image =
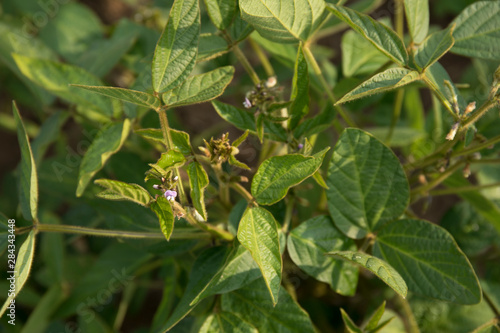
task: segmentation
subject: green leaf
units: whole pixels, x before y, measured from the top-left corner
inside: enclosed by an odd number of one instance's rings
[[[162,153],[160,158],[157,162],[156,165],[161,168],[165,170],[167,170],[183,166],[186,160],[183,154],[175,149],[171,149],[165,153]]]
[[[313,33],[322,21],[324,17],[324,1],[320,0],[297,0],[293,1],[281,0],[249,0],[239,2],[242,18],[248,22],[258,31],[261,36],[274,42],[287,43],[296,43],[300,41],[306,41]]]
[[[193,265],[185,291],[182,295],[182,297],[166,323],[160,331],[164,332],[169,330],[188,314],[195,306],[190,304],[205,288],[219,269],[223,266],[228,254],[228,248],[220,246],[218,247],[212,247],[200,254]]]
[[[309,157],[298,154],[292,154],[272,157],[263,162],[259,167],[252,181],[251,190],[252,194],[258,203],[264,205],[270,205],[275,203],[284,198],[289,188],[295,186],[314,174],[320,167],[323,161],[324,156],[329,149],[329,147],[314,155]]]
[[[236,12],[237,6],[237,0],[203,0],[207,8],[208,14],[212,22],[219,30],[223,30],[227,28],[231,23]]]
[[[241,288],[252,282],[262,276],[259,267],[248,250],[244,247],[238,244],[232,251],[223,267],[217,273],[206,287],[190,304],[194,305],[202,299],[217,294],[221,294],[233,291]]]
[[[450,50],[454,43],[453,33],[454,25],[451,25],[446,29],[436,32],[427,37],[415,52],[414,57],[416,63],[420,68],[424,69],[430,66],[439,59],[446,53]]]
[[[225,66],[206,73],[187,78],[184,82],[175,88],[166,92],[161,95],[166,106],[170,108],[193,104],[209,101],[221,95],[234,76],[234,66]]]
[[[214,314],[209,315],[204,322],[199,331],[201,333],[214,333],[227,332],[250,333],[258,333],[257,329],[247,322],[230,312],[218,312]]]
[[[81,196],[91,179],[104,165],[109,158],[121,148],[129,133],[131,125],[130,120],[126,119],[123,122],[107,125],[98,133],[83,158],[80,166],[78,178],[78,184],[76,192],[76,196]]]
[[[13,101],[13,113],[17,129],[17,135],[21,153],[20,171],[19,180],[19,195],[21,208],[24,218],[28,220],[37,220],[38,202],[38,182],[37,171],[30,144],[29,139],[18,109],[16,103]]]
[[[190,155],[192,150],[190,142],[189,134],[185,132],[172,129],[170,129],[170,132],[173,144],[172,150],[176,150],[180,152],[185,155]],[[165,142],[162,131],[161,129],[147,128],[149,129],[140,129],[133,131],[136,133],[147,139],[161,143],[165,145]]]
[[[57,111],[44,121],[37,136],[32,143],[32,149],[34,160],[37,165],[42,162],[42,159],[50,145],[56,141],[59,137],[61,128],[69,117],[69,113],[61,111]]]
[[[391,147],[404,147],[410,145],[418,140],[425,138],[427,134],[424,130],[418,130],[408,127],[401,127],[397,126],[392,129],[393,132],[392,137],[390,144]],[[391,131],[391,127],[373,127],[371,128],[366,128],[366,131],[373,135],[376,138],[381,141],[385,140],[387,138],[387,134]]]
[[[342,97],[336,104],[340,104],[371,95],[395,89],[420,79],[420,74],[416,71],[403,68],[391,68],[373,76]]]
[[[113,113],[113,106],[110,100],[98,95],[70,86],[70,84],[79,84],[95,86],[102,86],[103,84],[99,79],[92,74],[81,68],[74,66],[43,59],[31,58],[16,54],[12,54],[20,71],[29,79],[34,83],[57,96],[71,103],[88,107],[110,118]]]
[[[349,333],[363,333],[363,331],[356,325],[345,311],[341,308],[340,308],[342,319],[345,325],[345,330]]]
[[[14,286],[15,284],[14,292],[10,293],[9,294],[5,302],[0,310],[0,318],[4,314],[8,307],[15,298],[19,293],[23,287],[28,278],[30,272],[33,259],[34,255],[36,233],[35,229],[29,232],[28,236],[19,249],[16,260],[15,267],[14,269],[10,269],[7,271],[13,271],[17,273],[8,273],[8,279],[12,276],[15,277]]]
[[[171,206],[167,199],[163,195],[158,197],[156,201],[152,202],[150,206],[153,211],[158,217],[160,225],[161,230],[168,242],[170,238],[174,228],[174,217]]]
[[[361,34],[376,47],[388,57],[399,65],[404,66],[408,64],[408,56],[405,45],[397,33],[383,24],[376,21],[369,16],[348,8],[331,4],[327,4],[327,9],[349,25],[354,30]]]
[[[332,218],[336,226],[350,238],[364,238],[368,232],[376,231],[386,223],[397,218],[402,215],[408,204],[410,198],[408,181],[399,160],[390,149],[377,139],[362,130],[347,128],[342,134],[334,149],[328,172],[327,183],[329,188],[326,192],[329,210]]]
[[[457,193],[461,198],[467,201],[476,209],[479,214],[489,221],[494,228],[500,233],[500,207],[486,197],[481,193],[477,191],[472,191],[468,192],[463,192]],[[447,186],[452,188],[455,187],[471,186],[471,183],[465,179],[462,175],[455,174],[445,180],[444,183]]]
[[[353,241],[347,238],[334,227],[332,221],[326,216],[317,216],[302,223],[289,234],[287,244],[288,252],[293,262],[306,273],[318,280],[329,284],[334,291],[342,295],[351,296],[355,294],[358,278],[358,268],[352,265],[342,262],[337,261],[332,258],[325,256],[325,253],[340,250],[357,250]]]
[[[354,31],[350,30],[343,34],[341,46],[342,58],[342,72],[347,77],[351,77],[364,74],[371,74],[375,72],[387,62],[387,57],[375,47],[365,38]]]
[[[244,320],[251,323],[261,332],[292,333],[314,333],[315,331],[309,315],[292,298],[286,291],[284,287],[279,290],[279,304],[274,304],[269,298],[262,279],[258,279],[250,285],[227,294],[222,295],[221,300],[221,306],[223,311],[234,313]]]
[[[408,220],[398,220],[383,227],[377,235],[373,250],[376,256],[383,258],[402,274],[411,291],[423,295],[443,300],[464,304],[475,304],[481,301],[481,289],[477,278],[471,265],[452,237],[445,229],[426,221],[406,219]]]
[[[154,91],[161,93],[169,90],[175,87],[184,81],[192,71],[196,62],[198,43],[200,31],[200,17],[198,0],[175,0],[170,12],[168,20],[164,30],[157,44],[154,54],[152,65],[152,81]]]
[[[201,34],[200,33],[199,42],[197,60],[198,63],[216,58],[230,51],[227,41],[222,37],[216,34],[210,33],[205,33]]]
[[[327,103],[326,108],[320,113],[314,116],[313,118],[307,119],[302,122],[295,128],[294,133],[294,137],[298,139],[303,136],[307,137],[320,132],[330,127],[331,122],[335,119],[336,112],[331,103]]]
[[[240,222],[238,230],[237,237],[240,242],[251,254],[256,263],[258,264],[271,297],[274,306],[278,301],[278,295],[280,288],[283,265],[280,250],[280,246],[278,234],[277,223],[271,213],[265,209],[260,207],[251,207],[246,210]]]
[[[370,317],[364,329],[369,332],[372,332],[378,329],[378,324],[383,315],[385,311],[385,307],[386,301],[383,301],[383,302],[375,311]]]
[[[257,134],[256,126],[255,122],[254,115],[244,110],[234,107],[234,106],[217,101],[212,101],[212,105],[220,116],[225,120],[242,130],[249,130],[252,134]],[[288,138],[286,132],[282,126],[271,122],[267,120],[264,120],[264,129],[267,136],[271,139],[276,141],[287,142]]]
[[[189,181],[191,190],[191,197],[193,205],[196,210],[203,218],[205,221],[207,218],[204,197],[204,189],[209,185],[209,180],[207,175],[204,169],[199,162],[193,162],[188,165],[187,169],[187,173],[189,177]]]
[[[107,190],[97,194],[97,196],[104,199],[113,200],[128,200],[136,203],[143,206],[148,206],[152,199],[148,191],[142,187],[136,184],[130,184],[123,182],[114,180],[104,179],[96,179],[94,183],[105,188]]]
[[[297,58],[295,64],[291,96],[290,98],[293,102],[290,108],[290,115],[289,126],[292,130],[297,126],[299,122],[309,111],[309,78],[307,62],[304,56],[301,45],[297,54]]]
[[[405,11],[409,30],[413,42],[417,44],[421,43],[426,37],[428,32],[429,26],[429,0],[404,0]]]
[[[89,86],[72,84],[71,86],[84,89],[90,91],[106,96],[138,105],[154,109],[156,110],[161,105],[159,99],[154,96],[150,94],[139,91],[121,88],[114,87],[98,86]]]
[[[500,60],[500,21],[498,18],[500,14],[500,3],[497,1],[478,1],[465,8],[450,25],[456,25],[453,35],[455,39],[455,43],[451,51],[461,55],[486,59],[496,60]]]
[[[31,313],[27,321],[23,326],[23,332],[38,333],[43,333],[47,331],[47,328],[51,322],[52,316],[55,311],[64,299],[65,295],[62,290],[60,285],[56,284],[53,284],[40,300],[35,308]]]
[[[337,251],[328,253],[327,255],[350,261],[358,264],[370,271],[378,277],[402,297],[406,299],[408,288],[404,280],[398,272],[390,265],[384,261],[365,253],[352,251]]]
[[[448,87],[445,83],[445,81],[450,82],[454,92],[458,99],[458,103],[460,110],[464,110],[467,104],[466,105],[465,101],[452,81],[449,75],[442,65],[436,62],[426,69],[426,71],[422,75],[422,79],[430,86],[434,94],[438,97],[448,110],[455,112],[451,103],[452,98]]]

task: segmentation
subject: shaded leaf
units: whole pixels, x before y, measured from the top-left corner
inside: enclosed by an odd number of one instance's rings
[[[21,152],[20,172],[19,179],[19,195],[21,210],[25,219],[30,220],[37,220],[38,208],[38,182],[37,171],[32,151],[27,133],[20,115],[19,111],[15,102],[13,102],[13,113],[16,124],[18,140]]]
[[[99,112],[101,114],[111,118],[113,111],[113,105],[109,100],[101,96],[70,86],[70,84],[78,84],[94,86],[102,86],[103,84],[99,79],[92,74],[81,68],[74,66],[43,59],[31,58],[23,56],[15,53],[13,57],[18,67],[23,74],[34,83],[57,96],[71,103],[88,107]]]
[[[129,133],[131,124],[129,119],[125,119],[123,122],[107,125],[97,134],[89,148],[83,157],[79,171],[76,195],[81,196],[93,176],[102,168],[109,158],[121,148]]]
[[[217,272],[223,266],[228,254],[228,248],[220,246],[211,248],[200,254],[193,265],[185,291],[176,307],[166,323],[160,331],[164,332],[169,330],[188,314],[195,306],[190,304],[205,288]]]
[[[278,295],[280,288],[283,265],[280,250],[280,246],[277,227],[277,223],[271,213],[265,209],[260,207],[251,207],[246,210],[240,222],[238,230],[237,237],[240,242],[251,254],[256,263],[258,264],[274,305],[278,302]]]
[[[314,174],[320,167],[323,161],[324,156],[329,149],[329,147],[312,156],[308,157],[298,154],[292,154],[272,157],[263,162],[259,167],[252,181],[251,190],[252,194],[259,204],[268,205],[275,203],[284,198],[289,188],[295,186]]]
[[[223,30],[227,28],[231,23],[236,12],[237,8],[237,0],[203,0],[207,8],[208,14],[212,22],[219,30]]]
[[[404,171],[398,159],[391,150],[378,140],[362,130],[347,128],[342,134],[334,149],[327,176],[327,184],[329,188],[326,192],[329,210],[334,223],[343,233],[352,238],[364,238],[368,232],[380,229],[384,224],[401,216],[408,205],[410,196],[408,182]]]
[[[341,308],[340,308],[342,319],[345,325],[345,330],[349,333],[363,333],[363,331],[356,325],[345,311]]]
[[[406,298],[408,289],[404,279],[401,276],[391,265],[384,261],[365,253],[352,251],[335,251],[327,254],[327,255],[342,259],[346,259],[351,262],[358,264],[370,271],[378,277],[402,297]]]
[[[399,36],[394,31],[383,24],[376,21],[369,16],[348,8],[331,4],[327,4],[326,8],[339,18],[345,22],[354,30],[361,34],[376,47],[388,57],[395,62],[402,66],[406,65],[408,61],[408,56],[405,45]]]
[[[201,333],[212,333],[227,332],[250,333],[258,333],[257,329],[247,322],[243,320],[231,312],[226,312],[224,311],[209,315],[204,322],[199,331]]]
[[[299,122],[309,111],[309,78],[307,62],[305,58],[301,47],[299,47],[295,64],[291,96],[290,98],[293,102],[290,108],[290,114],[289,126],[292,130],[297,126]]]
[[[296,303],[286,291],[284,287],[279,290],[279,301],[276,305],[270,300],[263,280],[259,279],[249,285],[228,294],[222,295],[221,300],[222,310],[233,313],[237,315],[244,320],[251,323],[261,332],[292,333],[314,333],[315,331],[309,315]]]
[[[184,81],[193,70],[196,60],[200,27],[200,17],[198,0],[176,0],[171,9],[167,23],[155,49],[152,65],[152,82],[154,91],[161,93],[169,90],[175,87]]]
[[[446,29],[436,32],[427,37],[415,52],[414,57],[416,63],[420,68],[424,69],[430,66],[450,50],[454,43],[453,33],[454,25],[452,25]]]
[[[263,0],[252,0],[248,1],[240,1],[240,6],[242,18],[247,21],[258,31],[260,35],[272,41],[284,43],[296,43],[300,41],[306,41],[312,34],[322,21],[324,17],[323,13],[325,8],[324,1],[318,0],[297,0],[293,1],[281,0],[277,1]]]
[[[167,199],[163,195],[158,197],[156,201],[152,202],[150,206],[153,211],[158,217],[160,225],[161,230],[168,242],[170,238],[174,228],[174,217],[171,206]]]
[[[187,169],[187,173],[189,177],[189,181],[191,190],[191,197],[194,206],[196,210],[203,218],[205,221],[207,218],[204,197],[204,189],[208,186],[209,182],[208,177],[204,169],[199,162],[193,162],[188,165]]]
[[[422,42],[426,37],[428,32],[429,26],[429,0],[404,0],[405,11],[409,30],[413,42],[418,44]]]
[[[234,76],[234,67],[230,66],[225,66],[203,74],[187,78],[184,82],[175,88],[166,92],[161,95],[166,106],[170,108],[193,104],[209,101],[221,95]]]
[[[403,68],[391,68],[373,76],[359,85],[359,86],[349,92],[340,99],[336,104],[340,104],[371,95],[395,89],[420,79],[420,75],[418,72]]]
[[[148,206],[152,199],[148,191],[142,187],[136,184],[130,184],[123,182],[114,180],[104,179],[96,179],[94,183],[105,188],[107,190],[96,195],[99,197],[110,200],[128,200],[136,203],[143,206]]]
[[[65,297],[60,285],[56,284],[53,284],[40,300],[34,309],[31,313],[27,321],[23,326],[23,332],[38,333],[43,333],[47,331],[47,328],[51,322],[52,316],[55,311],[64,299]]]
[[[337,261],[330,257],[324,256],[327,252],[347,250],[357,250],[353,241],[347,238],[334,227],[332,221],[326,216],[317,216],[302,223],[289,234],[287,244],[288,252],[293,262],[306,273],[320,281],[328,283],[333,290],[342,295],[351,296],[355,294],[358,278],[358,270],[355,266],[342,262]]]
[[[498,18],[500,14],[500,3],[497,1],[478,1],[465,8],[450,25],[456,25],[453,35],[455,39],[455,43],[451,51],[458,54],[473,57],[495,60],[500,60],[500,21]]]
[[[84,89],[90,91],[106,96],[138,105],[150,108],[155,109],[155,110],[161,105],[159,99],[154,96],[150,94],[139,91],[121,88],[114,87],[98,86],[89,86],[72,84],[71,86]]]
[[[34,255],[35,243],[35,229],[29,232],[28,236],[20,247],[16,258],[15,269],[9,268],[8,273],[8,278],[15,276],[14,286],[15,284],[14,292],[10,293],[9,294],[5,302],[0,310],[0,316],[3,316],[8,307],[15,298],[19,293],[23,287],[28,278],[33,260]],[[14,271],[15,273],[11,272]]]
[[[388,61],[385,54],[380,51],[365,38],[354,31],[350,30],[343,34],[341,47],[342,57],[342,72],[346,77],[350,77],[363,74],[371,74],[375,72]]]
[[[426,221],[405,219],[393,222],[383,227],[377,235],[373,250],[376,256],[383,258],[402,274],[411,291],[423,295],[462,304],[475,304],[481,301],[481,290],[478,280],[472,267],[467,258],[459,248],[453,238],[445,229]]]

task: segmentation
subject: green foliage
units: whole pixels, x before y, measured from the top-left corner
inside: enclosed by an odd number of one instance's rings
[[[402,0],[386,4],[381,0],[194,0],[154,1],[145,6],[134,0],[126,1],[128,20],[103,8],[92,10],[83,3],[28,0],[2,2],[0,24],[0,76],[5,110],[13,99],[12,112],[0,112],[5,167],[1,167],[0,226],[0,254],[12,279],[0,282],[6,300],[1,310],[0,331],[13,332],[300,332],[492,332],[498,330],[500,217],[498,108],[500,99],[499,1],[430,2],[426,0]],[[451,51],[472,61],[448,56]]]

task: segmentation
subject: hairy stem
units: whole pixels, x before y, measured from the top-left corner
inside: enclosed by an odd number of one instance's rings
[[[165,237],[162,233],[146,232],[123,231],[119,230],[112,230],[98,229],[76,226],[65,225],[43,224],[39,223],[38,226],[38,230],[42,232],[77,234],[95,236],[135,239],[164,239]],[[210,238],[210,235],[206,233],[202,233],[194,231],[177,231],[171,235],[171,239],[197,239]]]
[[[430,195],[435,196],[454,194],[468,192],[476,191],[489,188],[500,187],[500,182],[496,182],[494,183],[482,185],[474,185],[443,189],[439,190],[434,190],[429,192]]]
[[[431,181],[427,184],[417,188],[411,191],[411,197],[415,197],[419,195],[427,193],[427,192],[440,184],[450,176],[456,171],[463,165],[465,161],[462,160],[457,162],[453,165],[449,167],[446,171],[442,173],[437,177]]]
[[[337,100],[333,93],[332,89],[324,77],[320,68],[314,56],[307,45],[303,45],[303,49],[304,55],[307,60],[308,64],[312,67],[315,74],[318,78],[326,93],[331,103],[332,103],[339,114],[350,127],[356,127],[356,124],[354,122],[344,110],[341,106],[335,105]]]
[[[259,44],[256,42],[250,37],[248,39],[250,45],[259,59],[268,77],[272,77],[276,75],[273,68],[265,53],[263,51]]]
[[[394,104],[393,113],[391,121],[391,124],[385,142],[389,146],[393,135],[394,129],[400,117],[404,96],[404,88],[402,88],[398,90],[396,94],[396,98]]]

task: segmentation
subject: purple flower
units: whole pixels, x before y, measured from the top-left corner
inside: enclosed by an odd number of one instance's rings
[[[165,198],[169,201],[174,201],[177,195],[177,192],[173,190],[166,190],[164,194]]]
[[[298,147],[299,150],[303,148],[304,146],[301,142],[300,144],[299,142]]]
[[[252,103],[250,101],[246,96],[245,99],[243,103],[244,107],[248,109],[252,107]]]

